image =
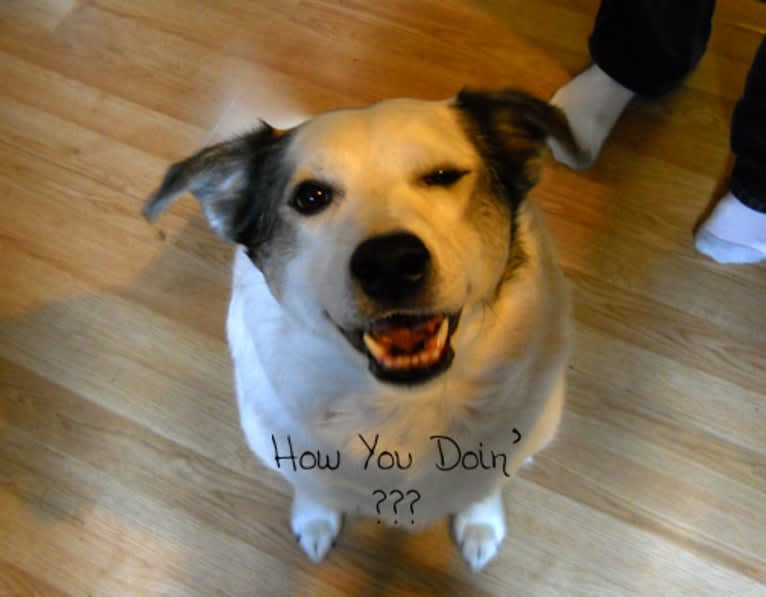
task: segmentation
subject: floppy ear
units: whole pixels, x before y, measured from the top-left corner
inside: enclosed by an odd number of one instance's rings
[[[253,210],[253,201],[263,202],[268,198],[260,196],[268,191],[266,183],[271,182],[266,174],[274,170],[278,143],[284,136],[264,122],[260,128],[248,134],[205,148],[188,158],[171,166],[168,170],[160,187],[145,203],[142,214],[151,222],[187,191],[196,196],[211,227],[221,238],[233,242],[244,242],[243,235],[248,229],[257,228],[259,210]]]
[[[576,142],[564,113],[556,107],[525,92],[513,89],[486,91],[464,89],[457,96],[455,105],[463,114],[468,133],[479,151],[490,166],[515,207],[521,202],[526,193],[538,180],[541,167],[541,157],[545,149],[548,137],[554,138],[575,156],[581,152]]]

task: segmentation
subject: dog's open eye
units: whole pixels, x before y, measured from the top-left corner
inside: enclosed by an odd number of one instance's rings
[[[446,168],[438,168],[422,176],[421,181],[427,186],[450,187],[466,175],[470,171],[453,168],[444,167]]]
[[[333,189],[326,185],[315,181],[304,181],[294,191],[290,204],[295,210],[304,215],[312,215],[322,210],[332,201],[333,195]]]

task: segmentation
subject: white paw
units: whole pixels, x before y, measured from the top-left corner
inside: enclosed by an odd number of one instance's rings
[[[324,505],[301,496],[296,496],[293,502],[293,507],[291,519],[291,526],[296,539],[303,550],[313,562],[317,563],[321,561],[333,545],[341,527],[341,514],[334,510]]]
[[[505,536],[505,520],[502,502],[499,493],[483,501],[474,504],[456,516],[454,522],[454,536],[463,556],[473,572],[477,572],[483,569],[496,555]]]
[[[458,539],[461,551],[464,558],[473,572],[481,571],[496,555],[500,545],[501,539],[490,525],[480,524],[468,524],[465,527],[461,538]]]

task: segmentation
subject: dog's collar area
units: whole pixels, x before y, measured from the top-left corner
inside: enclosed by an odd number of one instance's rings
[[[372,320],[364,328],[351,332],[341,330],[344,335],[355,348],[367,356],[371,373],[379,380],[388,383],[407,385],[416,385],[430,380],[449,368],[454,358],[454,351],[450,344],[451,337],[457,328],[460,316],[459,312],[455,314],[438,313],[434,314],[414,314],[396,313]]]

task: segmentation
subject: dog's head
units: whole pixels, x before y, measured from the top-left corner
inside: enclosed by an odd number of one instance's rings
[[[152,220],[183,192],[191,191],[199,200],[210,225],[223,239],[243,245],[287,314],[310,333],[332,334],[367,357],[371,373],[384,382],[414,384],[423,382],[450,368],[454,355],[451,340],[463,313],[490,301],[502,280],[523,262],[523,247],[516,235],[515,216],[525,196],[537,179],[547,136],[553,136],[576,152],[576,146],[563,114],[552,106],[515,89],[497,92],[464,91],[449,101],[388,100],[360,110],[341,110],[320,115],[287,132],[264,125],[255,132],[205,149],[170,168],[159,190],[148,200],[143,213]]]

